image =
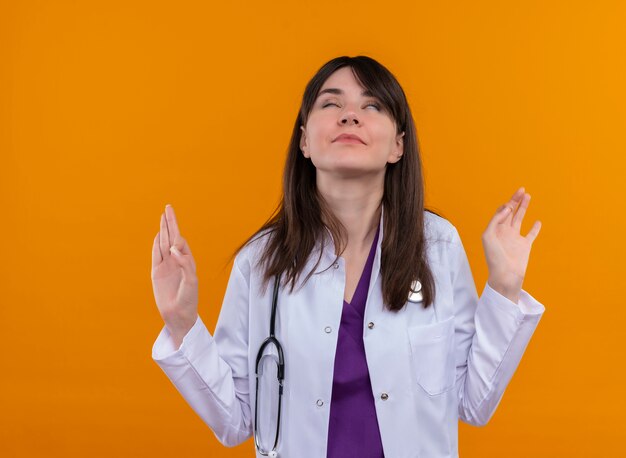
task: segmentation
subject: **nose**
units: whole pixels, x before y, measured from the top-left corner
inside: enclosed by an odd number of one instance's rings
[[[340,119],[340,123],[343,125],[349,125],[354,124],[358,125],[359,121],[356,115],[356,113],[352,112],[347,112],[342,115]]]

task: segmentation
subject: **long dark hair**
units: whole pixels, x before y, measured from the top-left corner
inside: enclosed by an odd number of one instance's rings
[[[435,299],[435,282],[427,261],[424,225],[424,211],[436,212],[424,209],[424,190],[421,161],[415,125],[404,91],[390,71],[375,60],[366,56],[341,56],[331,60],[321,67],[306,86],[290,140],[283,175],[283,194],[280,202],[268,220],[236,250],[235,255],[247,244],[263,236],[268,237],[258,261],[264,272],[263,283],[264,291],[273,275],[282,274],[285,285],[290,283],[292,292],[317,241],[325,245],[330,232],[337,246],[338,258],[347,246],[346,229],[333,214],[318,192],[316,184],[316,169],[310,159],[305,158],[300,149],[301,126],[305,125],[319,91],[329,76],[342,67],[350,67],[357,81],[377,98],[394,120],[398,134],[404,132],[404,151],[400,161],[386,164],[382,202],[384,213],[381,267],[383,302],[390,311],[399,311],[405,305],[414,280],[418,278],[422,286],[423,304],[427,308]],[[321,252],[317,262],[305,278],[304,284],[315,271],[321,259]]]

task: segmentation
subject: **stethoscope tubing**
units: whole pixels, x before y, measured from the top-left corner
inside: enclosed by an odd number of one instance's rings
[[[262,456],[277,456],[276,449],[279,438],[282,400],[284,376],[284,355],[282,346],[275,336],[275,324],[278,292],[280,279],[280,273],[275,278],[272,305],[269,337],[266,338],[261,345],[257,354],[255,367],[256,383],[255,408],[254,433],[255,446]],[[258,422],[258,410],[259,376],[262,375],[262,368],[260,369],[260,364],[265,348],[271,344],[275,345],[278,353],[278,367],[277,376],[279,387],[279,391],[278,408],[276,433],[273,446],[270,452],[263,451],[259,442],[257,426]]]

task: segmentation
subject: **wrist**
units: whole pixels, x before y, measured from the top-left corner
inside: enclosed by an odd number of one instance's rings
[[[174,320],[170,319],[165,321],[165,325],[175,343],[177,348],[179,347],[183,339],[188,333],[194,325],[197,319],[197,316],[193,317],[194,318],[188,317],[185,319],[178,319]]]
[[[519,301],[521,291],[521,287],[515,286],[489,279],[488,282],[489,286],[494,290],[511,301],[517,304]]]

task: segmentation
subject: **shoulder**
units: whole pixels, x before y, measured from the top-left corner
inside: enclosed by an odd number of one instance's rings
[[[456,243],[459,239],[459,235],[455,226],[447,219],[429,210],[424,210],[424,229],[426,240],[430,243],[445,243],[443,244]]]
[[[267,244],[270,240],[272,232],[272,229],[265,229],[254,235],[241,249],[240,249],[235,257],[234,264],[244,275],[248,276],[250,275],[250,271],[256,268],[261,257],[266,248]]]
[[[424,214],[424,226],[426,245],[426,250],[429,261],[432,265],[446,266],[451,269],[458,252],[462,245],[461,239],[458,231],[454,224],[447,219],[425,209]]]

